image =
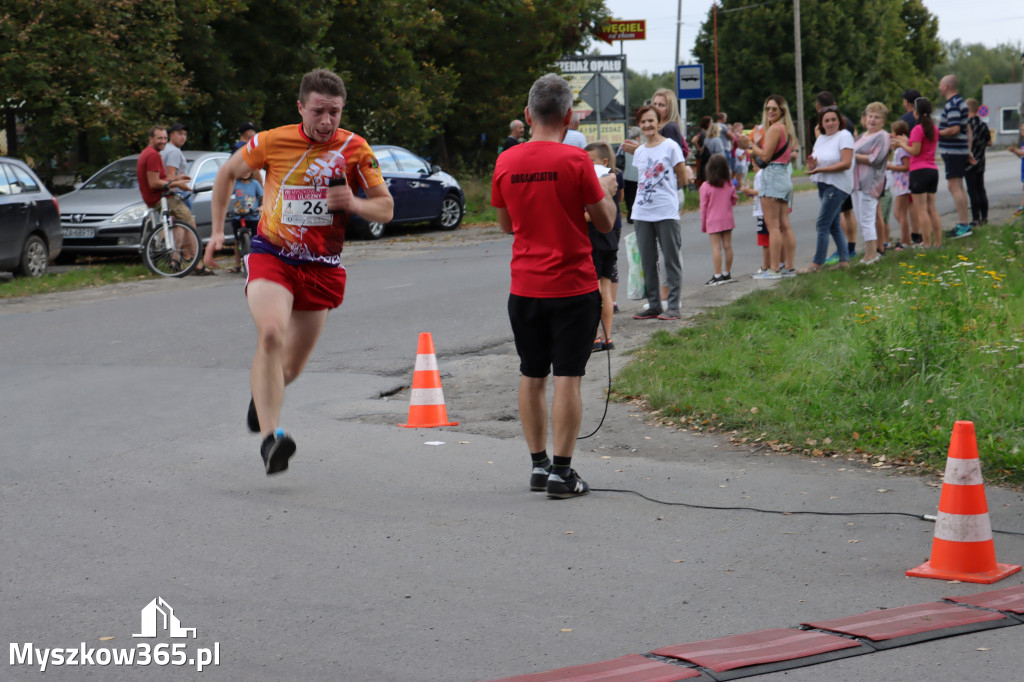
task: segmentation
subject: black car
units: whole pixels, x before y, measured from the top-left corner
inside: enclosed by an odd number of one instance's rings
[[[46,273],[48,263],[60,253],[62,246],[62,238],[59,207],[56,200],[30,168],[21,160],[0,156],[0,271],[13,271],[23,276],[39,277]]]
[[[387,225],[426,223],[445,230],[452,230],[458,227],[463,218],[465,210],[465,196],[457,180],[452,176],[406,149],[391,145],[372,145],[372,149],[379,163],[382,174],[394,200],[394,219]],[[385,225],[378,222],[367,222],[355,215],[350,225],[355,234],[372,239],[378,239],[384,235]]]

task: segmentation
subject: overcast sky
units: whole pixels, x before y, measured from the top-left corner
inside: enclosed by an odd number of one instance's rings
[[[1019,46],[1024,35],[1024,3],[1019,0],[924,0],[925,5],[939,20],[939,38],[944,41],[961,40],[964,44],[981,43],[990,46],[1007,43]],[[640,41],[621,41],[629,68],[637,72],[658,73],[674,70],[676,27],[678,0],[650,0],[640,4],[634,0],[604,0],[615,19],[627,20],[644,19],[647,23],[647,39]],[[679,50],[681,63],[693,63],[691,52],[700,27],[712,5],[712,0],[682,0],[682,25]],[[620,42],[611,45],[595,39],[593,44],[601,54],[620,54]],[[749,0],[753,5],[763,0]]]

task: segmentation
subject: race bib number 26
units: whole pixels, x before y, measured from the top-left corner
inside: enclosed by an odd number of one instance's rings
[[[324,226],[331,225],[334,217],[328,212],[326,194],[327,196],[327,186],[316,188],[305,186],[283,186],[282,191],[282,222],[289,225],[300,226]]]

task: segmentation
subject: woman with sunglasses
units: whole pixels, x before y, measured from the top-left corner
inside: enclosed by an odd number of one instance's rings
[[[762,123],[764,132],[763,146],[744,137],[743,146],[749,146],[752,157],[764,164],[760,194],[765,223],[769,233],[769,257],[770,269],[766,272],[755,275],[756,279],[772,280],[795,275],[793,265],[796,247],[795,236],[790,226],[789,209],[793,190],[790,161],[794,151],[798,145],[795,131],[785,99],[780,95],[773,94],[768,97],[765,103]],[[789,264],[789,268],[783,271],[783,263]]]

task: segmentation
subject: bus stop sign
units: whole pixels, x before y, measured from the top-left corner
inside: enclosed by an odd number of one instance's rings
[[[682,100],[700,99],[704,99],[704,76],[702,63],[693,65],[677,65],[677,86],[678,98]]]

